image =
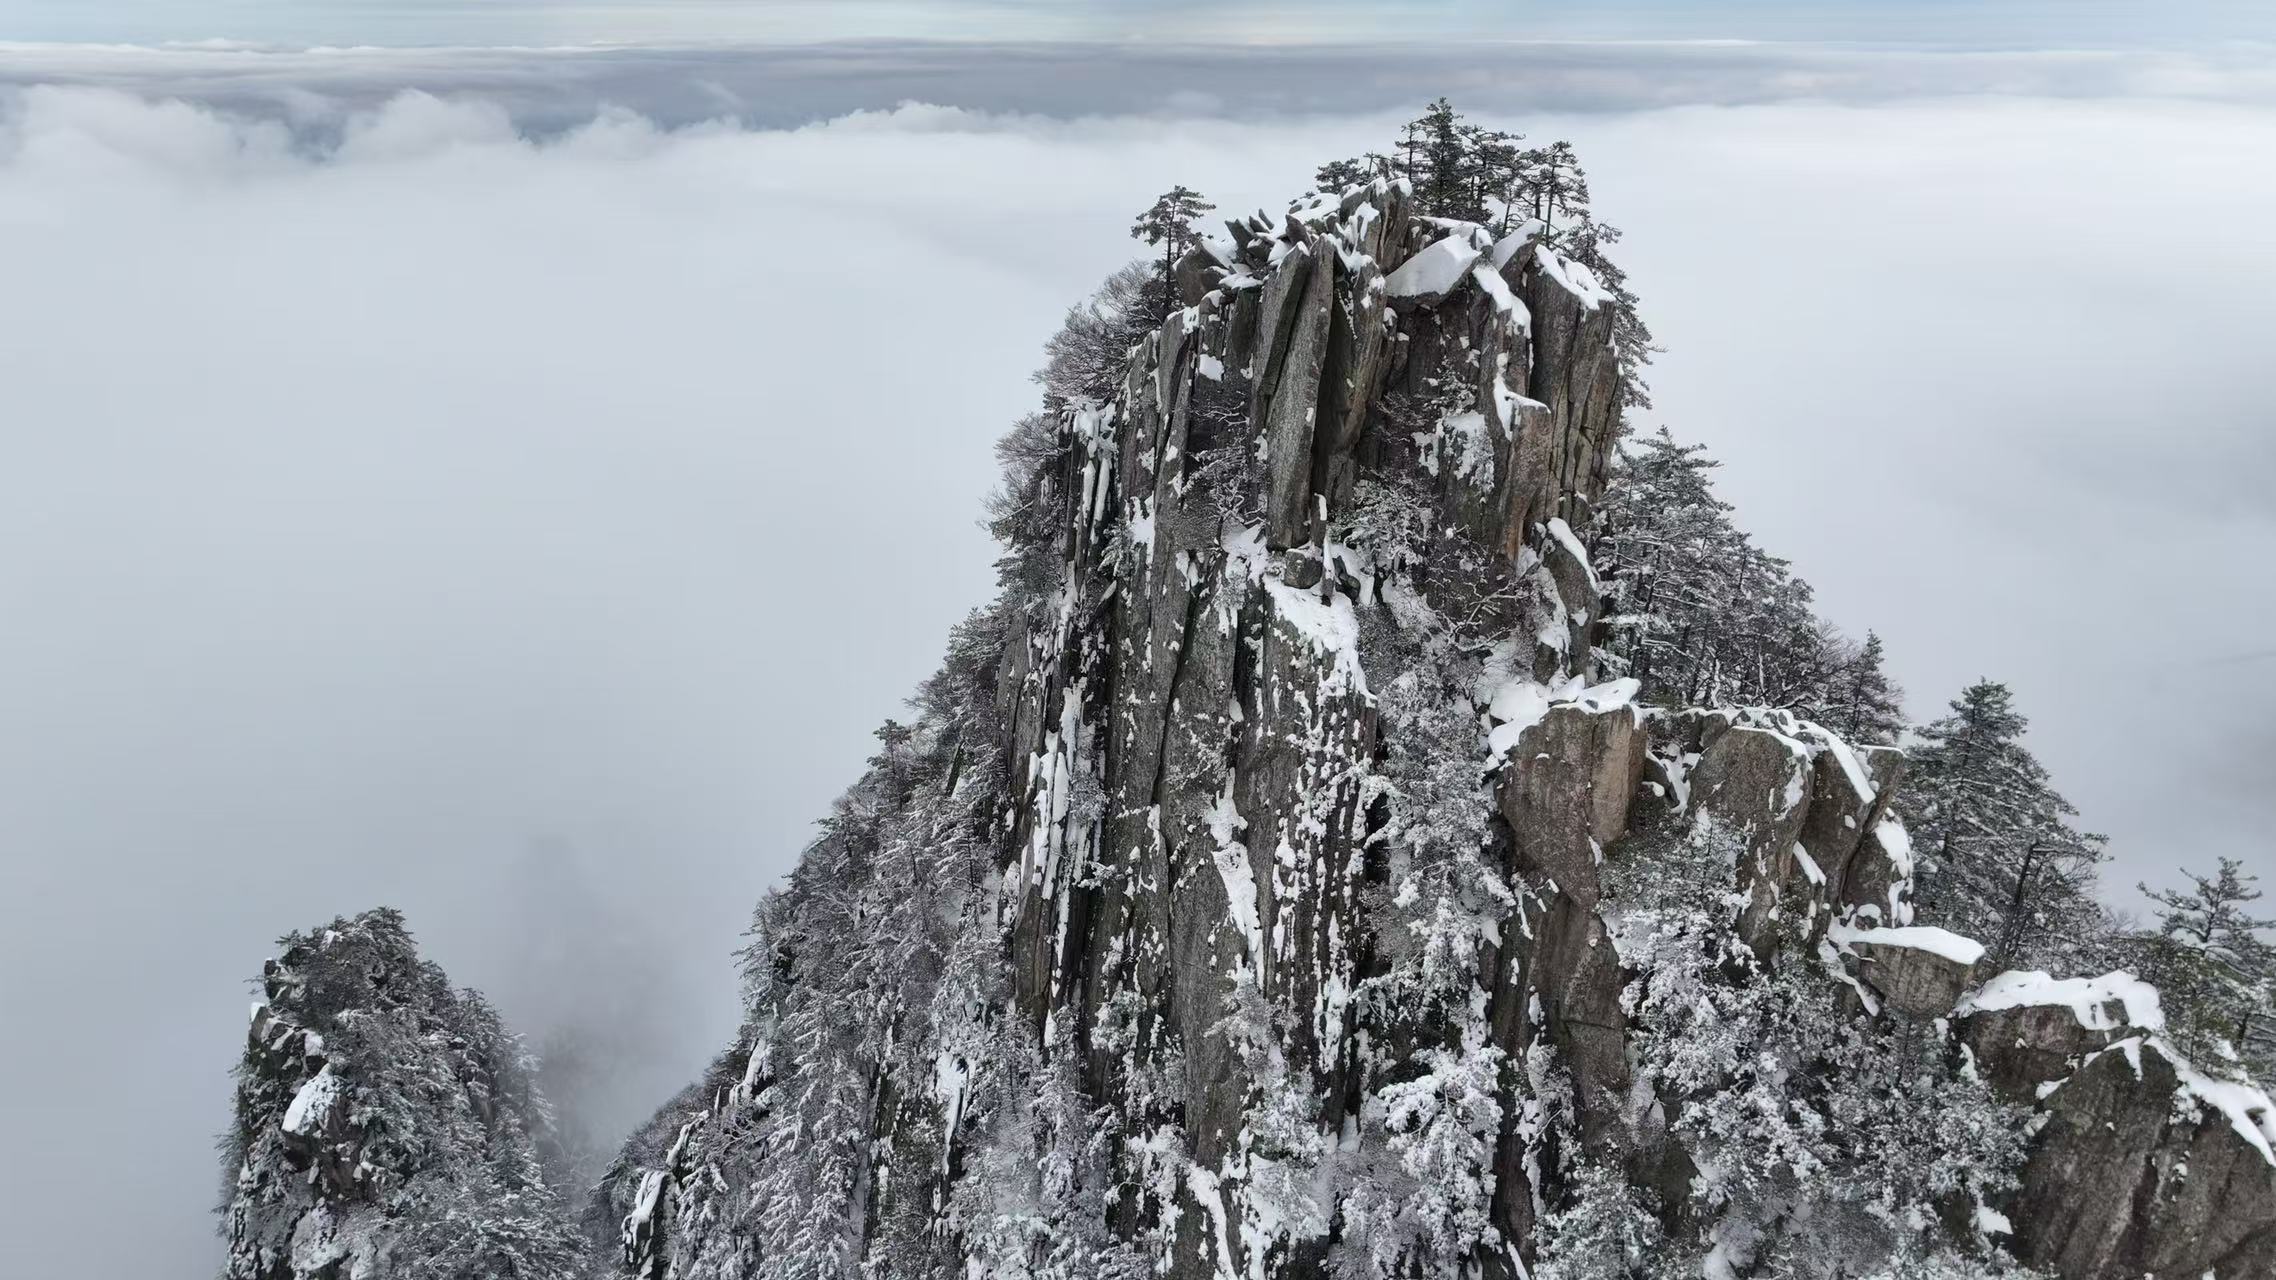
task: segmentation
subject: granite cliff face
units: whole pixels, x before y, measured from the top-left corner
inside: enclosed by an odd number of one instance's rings
[[[1589,553],[1624,404],[1612,295],[1536,225],[1504,234],[1415,212],[1405,185],[1378,181],[1279,218],[1236,219],[1170,272],[1177,297],[1104,394],[1060,405],[1005,441],[1003,596],[957,630],[947,660],[756,922],[744,1032],[711,1069],[626,1146],[589,1215],[616,1267],[636,1276],[1986,1276],[2276,1276],[2276,1180],[2265,1097],[2198,1073],[2161,1042],[2156,993],[2120,974],[2090,981],[1975,973],[1983,948],[1913,917],[1911,847],[1893,809],[1905,758],[1772,709],[1644,707],[1634,682],[1597,669],[1604,605]],[[307,1187],[243,1183],[230,1217],[247,1278],[388,1273],[281,1264],[313,1206],[369,1203],[318,1151]],[[312,1057],[277,1066],[273,1015],[248,1056],[247,1132],[282,1149],[298,1131],[278,1113]]]

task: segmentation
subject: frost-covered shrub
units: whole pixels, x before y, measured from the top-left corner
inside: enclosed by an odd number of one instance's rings
[[[1673,1114],[1672,1130],[1698,1168],[1684,1212],[1709,1225],[1710,1265],[1797,1276],[1848,1275],[1876,1260],[1991,1246],[1972,1239],[1977,1209],[2012,1191],[2023,1154],[2024,1114],[1959,1069],[1941,1025],[1866,1018],[1844,998],[1844,983],[1817,961],[1785,950],[1762,962],[1730,930],[1737,903],[1729,889],[1737,837],[1707,820],[1608,863],[1609,910],[1624,960],[1639,974],[1624,994],[1638,1075]]]

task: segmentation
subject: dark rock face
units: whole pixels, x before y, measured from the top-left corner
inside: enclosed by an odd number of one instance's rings
[[[1822,732],[1810,779],[1809,803],[1796,860],[1801,882],[1789,877],[1783,896],[1837,902],[1855,856],[1867,833],[1882,821],[1902,771],[1903,753],[1887,748],[1853,748]],[[1813,937],[1821,936],[1834,917],[1831,909],[1813,912],[1808,930]]]
[[[1628,813],[1644,770],[1645,734],[1635,714],[1626,707],[1597,712],[1571,704],[1553,707],[1540,722],[1525,730],[1509,757],[1500,794],[1500,811],[1514,834],[1515,869],[1542,875],[1584,909],[1594,909],[1599,893],[1596,866],[1627,830]]]
[[[2224,1087],[2187,1073],[2154,1041],[2128,1040],[2098,1053],[2047,1098],[2044,1123],[2026,1170],[2024,1190],[2011,1214],[2020,1258],[2068,1277],[2205,1276],[2254,1280],[2276,1275],[2276,1167],[2268,1159],[2267,1117],[2229,1110],[2247,1105],[2242,1098],[2220,1099]]]
[[[1795,739],[1769,728],[1738,727],[1719,734],[1702,755],[1692,781],[1693,812],[1708,815],[1740,834],[1745,845],[1740,864],[1740,886],[1749,898],[1740,923],[1740,935],[1762,952],[1772,948],[1782,913],[1791,920],[1795,907],[1784,898],[1797,875],[1796,844],[1809,813],[1811,763],[1808,749]]]
[[[1953,1011],[1957,1030],[1976,1070],[1999,1092],[2021,1101],[2037,1100],[2040,1086],[2065,1079],[2087,1055],[2103,1050],[2120,1039],[2155,1034],[2165,1024],[2155,989],[2123,972],[2092,979],[2056,980],[2041,972],[2001,973],[1960,1001]]]
[[[1860,978],[1879,996],[1887,1009],[1915,1018],[1937,1018],[1949,1013],[1969,984],[1981,948],[1940,930],[1922,929],[1875,930],[1849,939],[1848,946],[1860,958]],[[1909,935],[1940,935],[1928,941]],[[1967,944],[1957,948],[1947,945],[1954,942]]]

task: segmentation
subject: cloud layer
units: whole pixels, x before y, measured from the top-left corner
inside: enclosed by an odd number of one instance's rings
[[[0,1175],[5,1230],[32,1270],[210,1272],[211,1159],[249,979],[274,934],[384,901],[404,907],[435,957],[534,1032],[638,1016],[645,1037],[612,1120],[661,1100],[733,1031],[732,952],[747,914],[992,576],[978,515],[992,437],[1033,402],[1025,377],[1061,309],[1129,254],[1128,215],[1176,180],[1234,207],[1278,205],[1320,160],[1381,143],[1397,113],[1254,116],[1197,99],[1186,113],[1072,118],[914,106],[785,131],[712,124],[671,131],[629,111],[566,113],[533,143],[526,97],[330,91],[231,79],[270,106],[244,116],[82,86],[18,90],[0,107],[0,446],[0,716],[0,1022],[39,1047],[0,1064],[12,1158]],[[1979,673],[2012,679],[2059,780],[2120,848],[2119,884],[2229,852],[2265,862],[2249,773],[2270,754],[2276,472],[2260,367],[2276,332],[2275,176],[2276,112],[2238,102],[2046,99],[1716,106],[1510,120],[1579,143],[1664,341],[1654,417],[1715,447],[1744,522],[1799,567],[1846,626],[1881,630],[1922,713]]]
[[[918,99],[998,115],[1086,118],[1141,116],[1269,121],[1407,111],[1440,94],[1453,94],[1472,111],[1586,113],[1803,101],[1866,104],[1956,95],[2276,103],[2276,58],[2269,43],[2190,44],[2161,49],[1870,45],[1816,42],[1539,40],[1375,45],[1285,43],[1287,28],[1268,43],[1206,44],[1206,28],[1169,27],[1169,41],[1124,43],[884,39],[767,46],[300,48],[220,43],[180,46],[0,45],[0,85],[108,87],[287,122],[299,133],[330,143],[352,113],[372,111],[405,89],[479,100],[505,110],[525,132],[551,133],[589,121],[596,103],[613,104],[668,126],[722,118],[761,128],[798,125]]]

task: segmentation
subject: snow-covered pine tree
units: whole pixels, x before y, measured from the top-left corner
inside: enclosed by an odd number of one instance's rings
[[[2185,871],[2193,886],[2188,891],[2141,889],[2158,908],[2158,924],[2147,940],[2148,977],[2161,989],[2170,1034],[2199,1062],[2243,1067],[2260,1080],[2276,1079],[2276,1006],[2276,952],[2263,934],[2276,926],[2276,920],[2253,915],[2249,906],[2263,897],[2255,876],[2244,871],[2238,859],[2224,856],[2211,877]]]
[[[1856,744],[1894,745],[1906,727],[1901,690],[1886,672],[1884,644],[1876,633],[1869,631],[1863,644],[1851,646],[1841,658],[1822,702],[1820,721]]]
[[[2104,914],[2095,897],[2095,868],[2104,858],[2103,837],[2079,831],[2071,824],[2077,810],[2052,786],[2050,775],[2021,741],[2027,725],[2006,685],[1986,679],[1971,685],[1951,703],[1949,714],[1921,728],[1901,802],[1921,863],[1916,901],[1922,913],[1987,944],[1989,967],[2069,970],[2102,933]]]
[[[1172,291],[1172,280],[1179,257],[1199,244],[1200,236],[1195,227],[1195,221],[1217,208],[1198,192],[1179,184],[1160,196],[1150,208],[1138,215],[1130,233],[1132,238],[1161,248],[1158,301],[1163,305],[1156,309],[1156,316],[1167,307]]]
[[[1859,741],[1887,741],[1898,731],[1897,692],[1881,668],[1882,653],[1877,637],[1858,647],[1813,611],[1813,592],[1783,561],[1762,551],[1731,519],[1732,508],[1715,495],[1711,474],[1719,464],[1699,445],[1680,444],[1664,429],[1626,441],[1601,506],[1596,556],[1609,591],[1607,656],[1641,682],[1649,699],[1669,705],[1734,704],[1784,708]]]

